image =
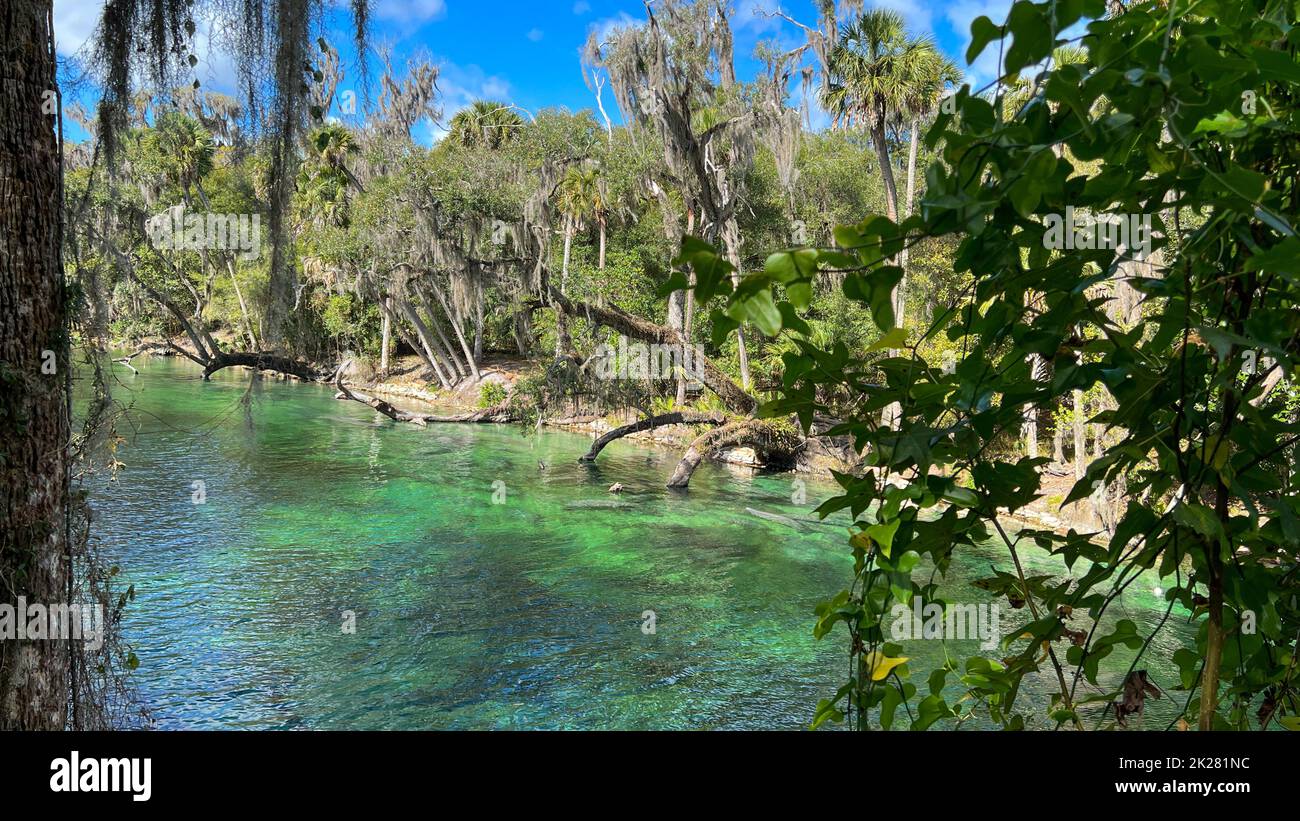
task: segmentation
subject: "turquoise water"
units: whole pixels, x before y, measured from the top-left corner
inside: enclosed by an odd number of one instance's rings
[[[115,365],[115,398],[131,408],[118,427],[127,440],[117,455],[126,469],[93,488],[97,538],[138,592],[126,615],[125,635],[141,662],[135,681],[157,727],[196,729],[269,728],[374,729],[503,728],[657,729],[807,727],[817,700],[834,692],[847,669],[843,629],[819,642],[812,637],[814,605],[847,585],[852,566],[841,528],[818,525],[802,530],[751,516],[747,507],[801,518],[835,490],[831,484],[807,480],[807,505],[794,505],[790,476],[753,476],[716,464],[703,464],[685,493],[662,487],[680,453],[624,441],[607,447],[594,467],[576,462],[591,442],[588,436],[551,431],[524,437],[516,427],[484,425],[399,426],[357,403],[334,401],[332,389],[271,379],[228,369],[206,384],[187,361],[154,359],[135,376]],[[1005,551],[991,545],[957,559],[950,574],[968,602],[991,602],[986,593],[962,583],[1010,566]],[[1188,637],[1176,614],[1143,663],[1160,685],[1176,683],[1166,659]],[[1164,606],[1141,580],[1108,615],[1153,627]],[[908,643],[918,685],[944,654],[941,641]],[[1054,682],[1045,675],[1026,681],[1020,706],[1041,715]],[[1167,697],[1148,707],[1147,726],[1164,726],[1173,706]],[[1027,570],[1064,573],[1050,557],[1029,556]],[[977,641],[947,643],[958,658],[976,652]],[[617,480],[630,488],[617,498],[605,490]],[[203,482],[204,504],[194,504],[195,482]],[[344,631],[347,610],[355,615],[355,632]],[[1004,629],[1020,613],[1003,608]]]

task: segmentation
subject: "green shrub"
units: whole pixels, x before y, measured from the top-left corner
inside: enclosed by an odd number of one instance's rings
[[[487,382],[481,385],[480,389],[479,408],[486,408],[494,407],[505,402],[508,397],[508,393],[505,387],[501,383],[495,382]]]

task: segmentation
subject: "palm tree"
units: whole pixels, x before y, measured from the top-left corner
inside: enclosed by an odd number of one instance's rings
[[[347,225],[348,188],[352,186],[358,193],[365,193],[365,187],[347,166],[347,159],[359,151],[358,143],[352,133],[341,124],[327,124],[314,130],[307,138],[307,155],[300,167],[297,184],[299,216],[304,222],[312,222],[318,226],[329,225],[342,227]]]
[[[961,81],[961,73],[957,66],[935,49],[924,54],[919,63],[914,81],[909,84],[903,99],[903,110],[899,113],[907,119],[910,134],[905,197],[900,216],[904,220],[912,215],[915,192],[916,169],[919,144],[919,131],[922,124],[934,115],[948,87]],[[909,254],[905,247],[898,258],[904,273],[896,291],[895,306],[895,316],[903,317]]]
[[[887,139],[887,130],[905,119],[912,103],[926,96],[924,92],[934,75],[938,52],[931,38],[910,36],[900,14],[892,10],[872,9],[841,28],[839,40],[828,56],[828,80],[822,93],[823,106],[833,115],[836,127],[861,127],[867,130],[876,151],[886,192],[887,215],[896,222],[899,217],[899,200]]]
[[[187,193],[212,171],[214,165],[215,145],[210,133],[196,120],[177,112],[169,112],[160,116],[155,126],[149,133],[148,138],[160,159],[164,176]]]
[[[594,168],[581,168],[576,166],[568,168],[554,190],[558,208],[564,216],[564,242],[560,293],[566,293],[571,250],[572,239],[575,232],[582,229],[587,220],[595,216],[598,203],[602,201],[599,178]],[[567,343],[567,331],[562,311],[557,313],[556,355],[560,358],[564,354]]]
[[[308,144],[311,151],[311,158],[318,166],[340,175],[360,192],[364,194],[365,188],[348,167],[347,162],[348,157],[359,152],[359,146],[351,131],[339,123],[329,123],[318,128],[309,135]]]
[[[557,186],[556,191],[557,204],[565,217],[565,238],[563,259],[561,293],[566,290],[571,244],[574,233],[584,228],[589,219],[603,220],[604,197],[598,171],[593,167],[582,168],[574,166],[568,169]]]
[[[896,223],[900,218],[899,198],[887,138],[887,130],[894,129],[940,94],[948,72],[932,39],[908,34],[902,15],[892,10],[872,9],[842,27],[838,41],[828,55],[826,63],[828,77],[822,93],[823,106],[834,116],[836,127],[866,128],[876,152],[884,185],[887,216]],[[901,408],[895,403],[885,409],[882,421],[888,427],[898,418]],[[901,319],[902,280],[891,295],[897,318]],[[909,211],[912,193],[909,189]]]
[[[510,142],[524,125],[522,117],[508,104],[483,100],[477,100],[454,116],[450,122],[449,137],[453,144],[469,148],[485,148],[496,150]]]
[[[203,185],[203,180],[215,167],[216,146],[210,132],[195,118],[173,111],[160,115],[154,128],[150,130],[147,139],[160,162],[164,176],[170,181],[180,187],[186,207],[193,208],[193,194],[197,194],[199,201],[203,208],[211,210],[211,204]],[[258,348],[257,336],[254,330],[247,304],[239,284],[232,255],[221,252],[218,257],[224,264],[239,304],[247,338],[253,351]],[[195,319],[201,319],[204,301],[196,300]],[[210,300],[214,274],[208,277],[207,293]],[[208,251],[201,251],[205,267],[209,264]],[[190,287],[182,275],[182,284]]]

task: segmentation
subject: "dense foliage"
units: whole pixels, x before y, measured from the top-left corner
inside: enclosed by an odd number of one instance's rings
[[[1101,615],[1143,572],[1159,578],[1171,611],[1181,604],[1199,627],[1195,646],[1172,653],[1187,698],[1178,718],[1207,729],[1298,725],[1300,706],[1294,685],[1300,509],[1293,465],[1300,430],[1286,392],[1273,388],[1297,366],[1300,190],[1296,187],[1300,35],[1294,4],[1272,1],[1139,3],[1108,17],[1101,2],[1016,2],[1004,27],[979,17],[967,59],[999,47],[1005,76],[990,99],[960,90],[926,137],[942,159],[929,168],[919,214],[899,222],[877,214],[836,228],[834,243],[779,251],[729,295],[728,315],[790,338],[779,397],[763,408],[770,415],[796,414],[806,426],[833,404],[846,415],[833,432],[852,435],[868,461],[864,472],[838,477],[844,492],[820,510],[849,509],[855,517],[853,584],[819,607],[818,635],[846,625],[854,663],[844,687],[820,705],[816,722],[850,719],[855,727],[892,726],[904,705],[914,729],[984,715],[1004,728],[1125,721],[1150,691],[1138,666],[1159,645],[1124,619],[1110,632],[1097,630]],[[931,671],[912,671],[885,628],[895,603],[950,604],[964,595],[939,583],[918,584],[910,571],[927,560],[942,574],[956,552],[991,538],[1004,542],[1010,571],[984,583],[1024,616],[1003,633],[1001,660],[975,656]],[[1045,458],[1033,458],[999,447],[1034,419],[1087,392],[1102,408],[1087,421],[1104,429],[1105,450],[1087,464],[1066,502],[1121,488],[1123,505],[1107,540],[1040,530],[1010,531],[1003,520],[1039,497]],[[959,240],[953,259],[960,296],[930,316],[896,315],[889,295],[903,274],[896,262],[905,246],[944,236]],[[869,309],[883,337],[875,356],[818,340],[803,317],[812,307],[811,285],[828,271],[840,272],[845,297]],[[1137,247],[1100,247],[1080,239],[1069,251],[1053,243],[1052,223],[1069,208],[1085,214],[1149,215],[1154,226],[1149,257]],[[1016,695],[1029,675],[1044,675],[1058,684],[1048,716],[1025,712]],[[1076,578],[1026,577],[1020,556],[1046,550],[1076,570]],[[699,272],[726,270],[710,248],[688,243],[681,262]],[[1072,60],[1059,59],[1066,29],[1090,17]],[[936,338],[957,349],[955,367],[945,368],[926,348]],[[1126,669],[1103,663],[1120,644],[1139,651]],[[1044,64],[1012,108],[1013,78]],[[732,291],[725,275],[701,278],[706,295]],[[880,413],[893,402],[902,408],[897,425],[882,425]]]

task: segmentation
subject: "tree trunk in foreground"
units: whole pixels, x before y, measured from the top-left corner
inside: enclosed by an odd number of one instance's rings
[[[599,243],[598,270],[603,271],[606,265],[607,229],[607,220],[603,213],[598,216],[599,222]]]
[[[910,131],[910,140],[906,178],[905,198],[901,210],[901,217],[904,221],[912,215],[915,190],[916,169],[918,154],[918,145],[919,119],[912,119]],[[909,260],[909,249],[904,247],[899,256],[899,263],[904,272],[897,287],[894,300],[896,316],[900,324],[905,311],[907,279]]]
[[[397,422],[410,423],[422,428],[429,423],[505,423],[517,421],[508,401],[492,407],[468,413],[450,416],[417,413],[401,410],[385,400],[350,390],[344,381],[342,375],[351,361],[342,362],[335,374],[334,383],[339,392],[335,399],[355,401],[368,406]]]
[[[0,216],[0,458],[0,602],[15,607],[20,596],[28,603],[55,604],[68,602],[67,522],[69,411],[65,389],[69,366],[65,295],[61,265],[61,196],[59,145],[55,131],[58,101],[51,24],[51,0],[6,0],[0,8]],[[70,652],[64,641],[22,641],[0,640],[0,730],[58,730],[66,726],[70,689]]]
[[[1072,393],[1074,406],[1072,416],[1074,456],[1074,469],[1076,479],[1082,479],[1086,473],[1087,458],[1085,432],[1084,395],[1082,391],[1076,389]]]
[[[896,181],[886,139],[884,111],[882,109],[877,115],[870,129],[871,139],[880,167],[885,196],[886,216],[893,222],[899,222],[899,200]],[[882,409],[881,423],[884,428],[896,429],[901,421],[902,412],[900,403],[894,402]],[[895,325],[901,327],[903,316],[899,306],[902,283],[901,279],[889,298],[895,311]],[[899,350],[891,349],[888,354],[892,357],[899,356]]]
[[[741,280],[741,270],[742,262],[740,252],[740,239],[738,225],[733,217],[727,221],[723,231],[724,244],[728,260],[733,267],[731,277],[733,288],[739,288]],[[737,351],[738,361],[741,374],[741,385],[746,392],[752,388],[748,351],[743,322],[736,329]]]

